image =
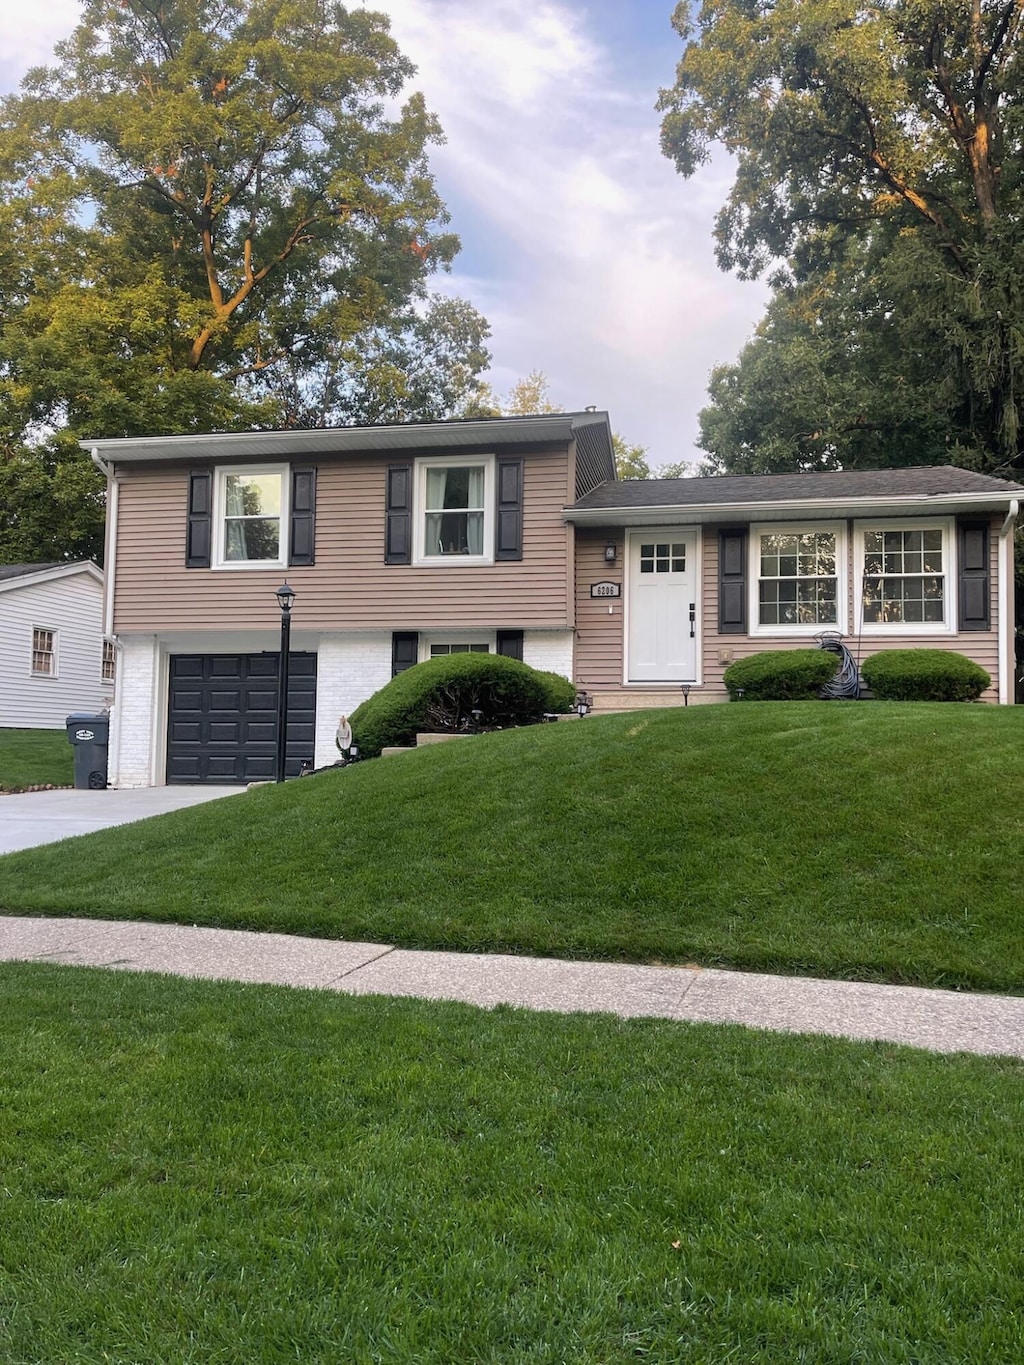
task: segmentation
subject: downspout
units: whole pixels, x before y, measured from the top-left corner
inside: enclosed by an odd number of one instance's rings
[[[107,480],[107,496],[105,530],[103,635],[115,644],[115,665],[114,698],[111,709],[108,748],[108,769],[111,785],[116,787],[120,752],[120,710],[118,700],[122,677],[120,644],[113,632],[113,612],[117,541],[119,486],[113,465],[105,462],[100,456],[98,448],[93,446],[90,453],[92,461]]]
[[[113,600],[117,539],[118,485],[113,466],[108,464],[100,457],[98,448],[94,446],[91,451],[91,459],[107,480],[106,532],[104,574],[104,601],[103,624],[104,636],[113,638]]]
[[[999,703],[1013,705],[1015,698],[1014,681],[1015,661],[1014,584],[1014,530],[1019,511],[1019,499],[1012,499],[999,534],[999,549],[998,562],[999,584],[998,609],[999,617],[998,652],[999,684]]]

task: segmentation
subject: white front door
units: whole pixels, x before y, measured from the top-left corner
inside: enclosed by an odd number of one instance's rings
[[[660,530],[629,533],[629,583],[628,682],[691,682],[697,679],[698,580],[697,532]]]

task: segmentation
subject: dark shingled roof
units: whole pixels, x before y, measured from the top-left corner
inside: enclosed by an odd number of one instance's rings
[[[41,572],[63,566],[61,561],[30,564],[0,565],[0,581],[12,579]]]
[[[1022,485],[956,467],[943,466],[813,473],[615,481],[602,484],[574,504],[572,510],[634,509],[650,507],[713,506],[732,503],[739,504],[806,501],[824,503],[863,498],[925,497],[944,494],[1013,495],[1024,493]]]

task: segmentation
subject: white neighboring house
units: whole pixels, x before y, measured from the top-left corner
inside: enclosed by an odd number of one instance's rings
[[[98,712],[111,706],[114,697],[115,647],[103,638],[103,573],[90,561],[73,562],[0,566],[0,728],[61,729],[72,712]]]

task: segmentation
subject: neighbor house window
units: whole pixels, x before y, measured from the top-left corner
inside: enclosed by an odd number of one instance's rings
[[[493,558],[494,461],[476,457],[468,459],[424,460],[417,462],[417,561],[490,562]]]
[[[112,641],[104,641],[102,649],[101,680],[105,682],[114,682],[116,673],[116,648]]]
[[[216,562],[219,567],[283,567],[285,562],[287,483],[285,467],[278,466],[218,470],[216,494],[217,524],[217,545]]]
[[[844,614],[842,604],[844,576],[841,563],[842,537],[837,528],[754,527],[752,537],[757,586],[756,621],[761,629],[768,631],[776,629],[814,631],[842,626]]]
[[[933,523],[928,525],[865,525],[858,528],[858,558],[864,626],[877,628],[946,629],[949,625],[949,595],[951,538],[948,524]]]
[[[32,635],[32,648],[31,671],[34,676],[56,676],[57,670],[57,632],[51,629],[33,628]]]

